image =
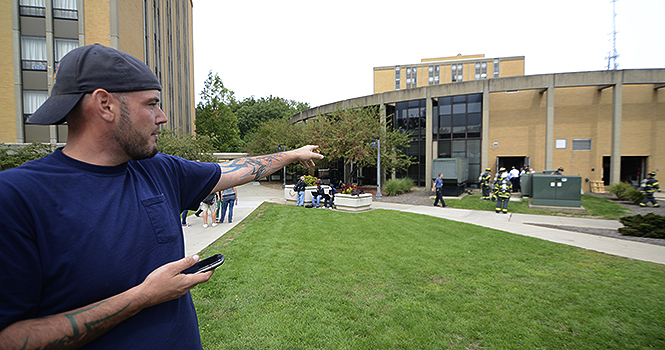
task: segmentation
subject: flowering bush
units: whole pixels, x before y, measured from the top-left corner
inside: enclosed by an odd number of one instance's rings
[[[308,175],[304,175],[304,180],[307,186],[316,186],[317,182],[320,181],[317,177],[312,176]]]
[[[344,194],[357,195],[364,194],[364,190],[360,189],[359,189],[357,185],[352,185],[349,183],[346,184],[341,187],[340,192],[340,193]]]

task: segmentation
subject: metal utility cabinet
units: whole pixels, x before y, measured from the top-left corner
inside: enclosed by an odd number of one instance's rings
[[[581,207],[581,191],[582,181],[580,176],[557,175],[549,174],[532,174],[531,179],[531,188],[533,200],[533,205],[546,206],[575,207]]]
[[[442,192],[443,196],[458,196],[463,193],[466,188],[466,183],[468,179],[468,159],[464,158],[438,158],[432,160],[432,177],[433,179],[437,178],[439,173],[443,174],[442,180],[444,184]]]

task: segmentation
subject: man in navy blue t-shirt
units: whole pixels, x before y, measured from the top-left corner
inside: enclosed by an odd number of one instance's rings
[[[196,313],[188,290],[210,278],[214,271],[198,274],[180,274],[183,270],[195,264],[199,256],[184,257],[184,243],[179,215],[184,209],[195,209],[206,195],[264,177],[297,160],[310,167],[314,160],[323,158],[312,146],[266,156],[244,158],[222,164],[192,162],[159,153],[156,145],[160,126],[168,120],[159,105],[161,86],[156,77],[143,62],[122,52],[96,44],[75,49],[61,60],[51,95],[27,122],[47,125],[68,122],[68,141],[66,146],[43,158],[0,173],[0,294],[0,349],[33,348],[140,349],[201,349]]]

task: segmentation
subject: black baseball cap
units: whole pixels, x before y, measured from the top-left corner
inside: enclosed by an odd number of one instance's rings
[[[101,88],[111,92],[122,92],[152,90],[162,90],[160,82],[147,65],[135,57],[121,51],[98,44],[76,48],[65,55],[61,60],[55,76],[55,81],[50,96],[26,122],[30,124],[41,124],[46,125],[63,123],[67,115],[85,94]]]

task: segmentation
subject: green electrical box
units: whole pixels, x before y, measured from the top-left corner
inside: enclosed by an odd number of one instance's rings
[[[530,183],[533,200],[533,205],[546,206],[577,207],[581,207],[581,190],[582,180],[580,176],[555,175],[535,173],[531,175]]]

